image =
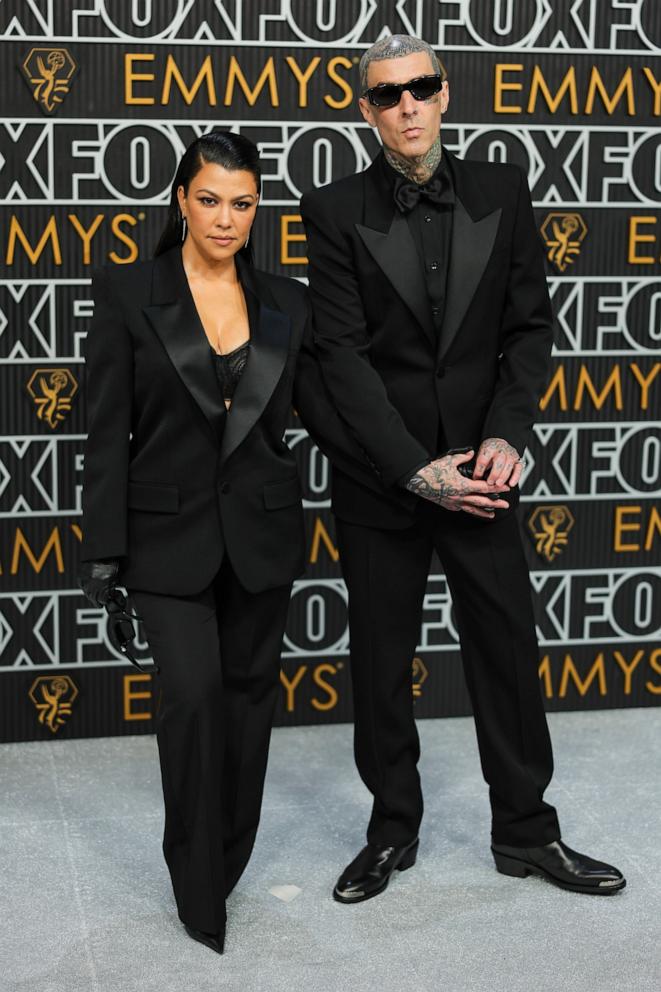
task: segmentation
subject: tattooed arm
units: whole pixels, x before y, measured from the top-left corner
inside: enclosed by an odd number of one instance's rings
[[[470,451],[464,454],[446,455],[418,470],[405,487],[410,491],[443,507],[454,512],[462,511],[492,520],[495,509],[507,509],[509,504],[504,500],[491,497],[487,494],[507,492],[509,488],[507,484],[494,485],[483,479],[471,479],[464,476],[458,471],[457,466],[472,459],[474,452]]]

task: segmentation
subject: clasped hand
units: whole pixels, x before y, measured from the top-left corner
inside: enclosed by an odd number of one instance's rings
[[[465,477],[457,467],[471,461],[474,456],[474,450],[461,454],[449,454],[435,460],[418,471],[408,485],[409,490],[454,512],[464,511],[473,515],[489,519],[494,519],[496,509],[507,509],[510,505],[499,495],[507,492],[519,482],[522,469],[522,463],[516,450],[505,439],[489,438],[481,443],[477,456],[472,478]]]

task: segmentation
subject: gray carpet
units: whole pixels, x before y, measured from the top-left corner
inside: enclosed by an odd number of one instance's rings
[[[616,863],[628,876],[628,888],[617,897],[597,898],[562,892],[536,878],[512,879],[496,874],[488,848],[489,823],[486,791],[479,769],[472,721],[465,719],[421,722],[426,809],[418,865],[395,878],[384,896],[354,907],[337,906],[329,895],[337,873],[362,845],[370,802],[353,768],[350,726],[280,729],[274,735],[261,830],[250,866],[228,903],[229,921],[225,956],[220,957],[187,937],[177,919],[160,848],[162,815],[155,741],[150,737],[8,745],[0,747],[1,992],[281,992],[422,992],[657,992],[661,989],[660,788],[659,755],[661,709],[551,715],[557,775],[548,796],[559,806],[565,839],[575,848]],[[300,893],[287,902],[269,892],[275,886],[296,886]]]

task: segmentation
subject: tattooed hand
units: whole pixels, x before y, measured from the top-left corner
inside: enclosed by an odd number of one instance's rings
[[[477,479],[483,478],[488,470],[487,482],[491,485],[501,486],[506,484],[510,487],[516,486],[520,479],[523,467],[523,462],[515,448],[510,445],[506,440],[499,438],[488,438],[481,443],[476,461],[473,477]]]
[[[418,495],[442,506],[450,511],[462,511],[489,519],[494,517],[494,509],[508,509],[508,503],[501,499],[487,496],[486,493],[506,492],[510,487],[506,485],[492,486],[485,481],[466,478],[458,471],[456,466],[472,459],[474,452],[470,451],[464,454],[446,455],[432,462],[418,471],[408,483],[407,488]]]

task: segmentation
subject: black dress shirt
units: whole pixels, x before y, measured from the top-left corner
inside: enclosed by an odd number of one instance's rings
[[[433,323],[438,337],[442,328],[445,300],[453,215],[454,191],[451,174],[446,158],[442,157],[431,179],[439,178],[448,192],[444,198],[449,202],[435,203],[423,196],[411,210],[406,212],[407,222],[418,251],[420,262],[424,272]],[[382,160],[394,198],[396,186],[412,182],[387,163],[385,156]]]
[[[443,322],[455,195],[451,173],[444,155],[431,178],[440,178],[448,192],[444,199],[448,202],[436,203],[423,196],[419,200],[405,216],[418,251],[420,262],[424,272],[431,314],[438,342]],[[412,182],[388,164],[384,155],[382,162],[394,199],[397,186]],[[428,463],[424,462],[414,466],[397,483],[405,487],[416,472]]]

